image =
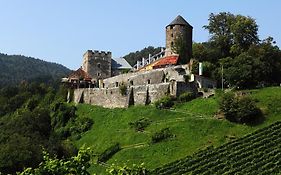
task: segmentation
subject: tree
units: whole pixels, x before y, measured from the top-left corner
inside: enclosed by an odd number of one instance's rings
[[[79,150],[78,155],[70,158],[71,159],[66,160],[54,158],[51,158],[49,154],[45,151],[43,151],[43,161],[44,162],[40,163],[39,167],[34,169],[30,168],[25,169],[23,172],[17,174],[20,175],[64,175],[68,174],[77,175],[89,175],[89,173],[87,170],[90,166],[91,155],[91,151],[88,147],[87,149],[83,148]]]
[[[226,119],[232,122],[242,123],[251,124],[255,124],[262,121],[263,117],[261,111],[257,106],[255,101],[253,99],[246,95],[239,95],[232,92],[228,92],[223,95],[219,105],[220,105],[220,109],[224,114]]]
[[[234,15],[230,13],[222,12],[218,14],[211,13],[209,17],[209,24],[203,27],[208,30],[211,35],[211,39],[217,47],[219,47],[224,58],[231,55],[231,54],[238,55],[244,51],[246,51],[250,46],[250,45],[258,43],[259,39],[257,34],[258,30],[258,26],[253,18],[240,15]]]
[[[221,63],[224,67],[224,77],[227,83],[230,87],[234,87],[240,89],[251,88],[256,87],[261,80],[261,73],[263,69],[262,65],[259,59],[255,57],[252,56],[246,52],[245,52],[234,58],[229,57],[221,60]]]

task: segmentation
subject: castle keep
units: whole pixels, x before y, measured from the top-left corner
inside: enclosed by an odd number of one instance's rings
[[[192,32],[193,28],[183,17],[179,16],[177,16],[170,24],[166,26],[166,55],[172,55],[176,53],[173,53],[173,48],[178,41],[176,40],[181,40],[183,44],[183,49],[186,53],[186,56],[189,60],[192,56]],[[182,60],[183,63],[187,64],[187,62],[186,60]]]
[[[73,100],[76,103],[86,103],[110,108],[121,107],[126,107],[137,104],[146,105],[154,102],[166,95],[177,97],[181,94],[187,91],[197,93],[200,88],[216,88],[216,82],[202,76],[191,74],[189,61],[192,56],[192,32],[193,28],[182,16],[177,16],[170,24],[166,26],[166,49],[162,49],[160,53],[138,61],[132,68],[124,58],[113,59],[110,52],[88,50],[83,56],[83,60],[82,67],[70,74],[68,78],[64,78],[63,82],[67,84],[74,89]],[[180,55],[176,53],[174,48],[180,40],[183,53],[185,54]],[[68,96],[70,99],[70,91]]]

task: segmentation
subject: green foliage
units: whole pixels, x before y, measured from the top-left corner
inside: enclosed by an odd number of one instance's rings
[[[281,122],[277,122],[269,126],[258,130],[239,139],[230,142],[216,148],[212,147],[208,147],[192,155],[165,165],[152,171],[150,175],[155,175],[160,174],[164,175],[177,174],[280,174],[281,170],[280,163],[281,156],[280,152],[281,140],[280,138],[281,134]]]
[[[87,170],[90,166],[91,154],[91,152],[89,148],[87,149],[80,149],[77,156],[73,157],[72,156],[69,160],[59,159],[55,157],[56,158],[51,158],[49,154],[45,151],[43,151],[43,161],[44,162],[40,163],[39,167],[34,169],[30,168],[25,169],[23,172],[17,173],[19,175],[64,175],[68,174],[79,175],[90,175]]]
[[[144,131],[145,128],[150,125],[151,121],[147,118],[142,118],[138,120],[133,122],[130,122],[129,125],[137,131],[141,131],[140,132]]]
[[[143,57],[144,58],[148,58],[148,55],[151,54],[152,56],[160,52],[161,50],[161,48],[159,47],[155,48],[151,46],[147,46],[149,47],[143,49],[140,51],[132,52],[125,56],[124,57],[128,63],[132,66],[134,66],[135,65],[137,61],[141,61]]]
[[[98,162],[106,162],[108,160],[115,154],[119,151],[121,150],[120,144],[118,143],[115,144],[108,148],[102,153],[98,156]]]
[[[222,112],[224,112],[225,118],[233,122],[242,123],[252,124],[257,122],[260,118],[262,114],[260,110],[256,105],[255,101],[249,97],[244,95],[240,96],[235,95],[233,92],[229,92],[225,94],[224,94],[221,100],[220,104],[220,108]]]
[[[259,40],[257,32],[258,32],[258,26],[253,18],[240,15],[234,15],[230,13],[222,12],[218,14],[211,13],[209,17],[209,24],[203,27],[208,30],[211,35],[211,39],[221,50],[222,55],[225,57],[230,56],[230,53],[239,54],[244,51],[248,49],[252,44],[256,44]]]
[[[120,94],[123,96],[127,94],[127,85],[123,83],[121,83],[119,87]]]
[[[31,83],[24,83],[16,87],[8,87],[0,89],[0,163],[0,172],[5,173],[15,173],[16,171],[20,171],[25,167],[37,167],[42,160],[42,147],[45,147],[51,154],[57,154],[59,158],[64,157],[70,157],[76,153],[76,149],[71,143],[61,140],[69,137],[73,138],[78,136],[90,129],[93,123],[92,120],[87,117],[78,117],[75,115],[76,109],[74,106],[64,103],[66,92],[64,88],[62,87],[55,91],[54,88],[45,84]]]
[[[188,53],[186,45],[187,44],[185,40],[184,41],[183,37],[177,37],[175,41],[171,49],[172,49],[173,52],[179,55],[179,64],[184,64],[188,63],[190,58],[187,58],[187,53]]]
[[[169,128],[165,128],[161,130],[160,131],[153,134],[151,138],[152,143],[157,143],[172,137],[174,136]]]
[[[156,108],[160,109],[171,108],[174,104],[174,98],[170,96],[166,96],[162,98],[154,103],[154,104],[156,107]]]
[[[182,102],[187,102],[192,100],[196,98],[195,94],[191,92],[184,92],[186,93],[182,93],[178,98],[179,101]]]
[[[48,83],[54,83],[56,80],[61,78],[71,72],[70,71],[70,70],[63,66],[55,63],[51,63],[37,59],[32,58],[19,55],[11,55],[1,54],[0,52],[0,76],[1,78],[0,87],[3,87],[9,85],[16,85],[22,82],[23,81],[34,82],[43,83],[41,82]]]
[[[149,173],[149,172],[144,166],[144,164],[138,165],[134,164],[132,167],[128,167],[127,165],[120,166],[113,164],[107,169],[107,172],[111,175],[148,175]]]

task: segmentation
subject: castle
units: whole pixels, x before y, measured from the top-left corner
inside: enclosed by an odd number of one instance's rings
[[[166,49],[162,49],[160,53],[138,61],[132,68],[124,58],[113,59],[110,52],[88,50],[83,56],[83,60],[82,67],[70,74],[68,78],[64,78],[63,82],[69,85],[73,90],[73,101],[76,103],[86,103],[110,108],[119,107],[127,107],[131,105],[146,105],[154,102],[166,95],[170,95],[176,97],[185,92],[189,91],[197,93],[200,88],[216,88],[216,82],[200,75],[195,75],[191,73],[190,62],[192,55],[192,32],[193,28],[182,16],[177,16],[170,24],[166,26]],[[181,43],[180,47],[182,54],[177,54],[176,50],[179,40]],[[69,91],[69,101],[71,95]]]

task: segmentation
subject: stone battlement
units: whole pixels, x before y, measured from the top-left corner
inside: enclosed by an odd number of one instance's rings
[[[110,56],[110,58],[112,53],[109,51],[105,51],[91,50],[87,50],[86,53],[85,52],[83,56],[87,55],[100,56]]]

